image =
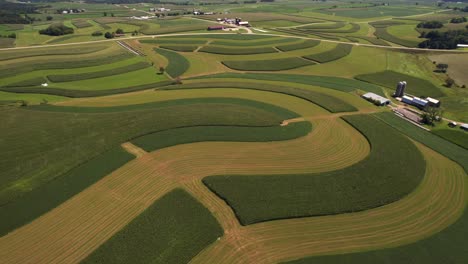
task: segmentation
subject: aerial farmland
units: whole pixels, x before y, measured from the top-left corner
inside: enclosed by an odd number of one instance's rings
[[[0,0],[0,263],[103,263],[202,263],[320,264],[365,263],[419,264],[468,263],[468,78],[468,6],[467,2],[400,1],[211,0],[167,1],[142,0],[28,1]]]

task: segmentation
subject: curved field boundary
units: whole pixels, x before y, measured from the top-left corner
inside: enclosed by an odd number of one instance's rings
[[[302,42],[295,44],[291,44],[276,46],[276,48],[284,52],[289,51],[301,49],[311,48],[316,46],[320,44],[320,41],[316,40],[303,40]]]
[[[2,217],[0,224],[0,236],[3,236],[17,228],[26,224],[61,204],[80,192],[98,181],[134,158],[135,157],[118,146],[112,149],[96,156],[76,167],[52,181],[27,193],[16,200],[5,205],[0,206],[0,214]]]
[[[328,24],[315,24],[303,26],[296,27],[296,29],[312,29],[316,30],[323,29],[338,29],[343,27],[347,24],[344,22],[334,22],[336,23]]]
[[[369,116],[348,116],[344,119],[365,135],[370,142],[371,148],[370,155],[361,162],[344,169],[320,174],[240,176],[231,175],[219,176],[211,176],[203,179],[203,183],[231,206],[242,224],[247,225],[270,220],[312,216],[339,214],[366,210],[384,205],[398,200],[407,195],[414,190],[423,178],[425,167],[425,161],[417,149],[411,142],[398,132],[377,119]],[[388,138],[392,138],[392,144],[387,146]]]
[[[222,61],[222,64],[229,68],[236,70],[243,71],[277,71],[293,69],[297,68],[317,64],[314,62],[310,61],[297,57],[291,57],[289,58],[266,60],[239,61]]]
[[[174,51],[183,52],[192,52],[196,50],[199,46],[191,45],[161,45],[160,48]]]
[[[111,76],[138,70],[150,67],[149,63],[143,62],[139,62],[134,64],[133,64],[108,70],[78,74],[58,75],[48,75],[47,77],[50,81],[55,82],[63,82],[76,81],[97,78]]]
[[[339,112],[348,112],[357,111],[358,109],[346,102],[338,98],[322,93],[310,90],[291,87],[278,85],[255,83],[224,81],[220,81],[218,82],[212,82],[190,83],[159,88],[159,90],[195,89],[210,88],[230,88],[249,89],[267,91],[289,95],[304,99],[320,106],[329,111],[334,113]]]
[[[196,35],[191,35],[190,38],[205,38],[217,40],[235,40],[250,41],[261,40],[271,38],[276,36],[268,35],[244,34],[231,34],[227,33],[225,34],[216,34]],[[187,38],[187,36],[176,36],[174,37],[170,37],[174,39],[183,38]]]
[[[185,57],[181,55],[176,52],[171,51],[158,48],[153,49],[158,53],[163,56],[168,60],[168,64],[166,68],[166,72],[173,78],[175,78],[181,75],[187,71],[190,66],[189,62]]]
[[[304,218],[273,221],[252,225],[242,228],[235,232],[228,233],[219,241],[206,249],[194,259],[190,263],[274,263],[311,256],[326,255],[338,255],[329,257],[330,262],[326,259],[318,258],[318,263],[335,263],[332,258],[341,260],[340,254],[401,246],[411,243],[435,234],[434,238],[438,241],[439,232],[448,227],[460,216],[466,206],[466,175],[461,168],[441,155],[417,143],[427,162],[425,177],[416,190],[401,200],[381,207],[361,212],[331,216]],[[454,226],[448,228],[461,233],[450,232],[456,237],[445,236],[436,244],[413,244],[423,246],[419,249],[409,244],[410,250],[400,250],[401,255],[395,255],[392,263],[401,261],[401,256],[417,260],[421,252],[423,259],[431,257],[444,263],[446,259],[466,259],[465,249],[466,229],[461,229],[467,224],[465,216]],[[353,258],[346,258],[346,263],[368,263],[366,262],[351,262]],[[301,263],[315,263],[313,257]],[[447,256],[447,252],[454,252],[456,256]],[[408,263],[426,263],[423,261],[414,261]],[[453,251],[443,251],[452,246]],[[427,255],[428,250],[434,253]],[[366,256],[372,257],[372,252]],[[415,248],[417,252],[410,251]],[[370,258],[372,264],[374,259]],[[382,257],[386,254],[378,255]]]
[[[256,47],[238,48],[215,46],[208,45],[210,46],[205,46],[200,49],[199,51],[201,52],[217,54],[230,55],[243,55],[256,54],[271,53],[275,53],[279,52],[272,47]]]
[[[417,141],[438,152],[461,165],[465,170],[468,174],[468,150],[448,141],[419,128],[408,122],[396,116],[392,113],[380,113],[374,115],[384,122],[398,130],[409,137]]]
[[[178,186],[178,182],[199,182],[202,176],[228,171],[233,173],[305,171],[320,171],[347,166],[358,161],[367,155],[369,149],[362,135],[337,118],[314,120],[317,126],[309,135],[295,140],[265,143],[250,143],[216,142],[188,144],[164,149],[146,155],[127,164],[50,212],[28,225],[18,229],[4,237],[0,238],[1,258],[7,262],[26,262],[33,259],[36,263],[65,262],[79,262],[132,220],[153,202],[169,191]],[[311,104],[307,102],[297,99],[298,103]],[[215,213],[217,218],[223,210]]]
[[[298,40],[297,39],[291,38],[275,38],[277,39],[254,41],[230,41],[216,40],[211,43],[213,45],[229,46],[240,47],[264,46],[270,46],[278,44],[294,42]]]
[[[351,27],[352,28],[346,29],[341,29],[345,26],[337,28],[319,28],[315,29],[307,28],[296,28],[298,31],[309,34],[320,33],[327,33],[331,34],[338,33],[354,33],[359,31],[360,29],[360,25],[356,23],[350,23]]]
[[[207,209],[189,194],[181,189],[175,189],[156,201],[127,225],[83,261],[82,263],[177,263],[187,263],[202,250],[224,234],[220,225]]]
[[[435,129],[430,131],[432,132],[432,133],[459,146],[464,148],[468,150],[468,136],[465,132],[461,130],[443,129]]]
[[[36,77],[29,79],[24,80],[17,82],[8,84],[3,86],[4,87],[20,87],[31,86],[35,86],[40,87],[39,85],[43,83],[47,82],[47,80],[45,77],[41,76],[40,77]]]
[[[52,69],[67,69],[87,67],[100,65],[107,64],[120,61],[131,58],[134,56],[127,52],[123,53],[99,57],[91,59],[77,60],[80,58],[77,57],[70,60],[57,61],[40,63],[17,63],[5,64],[0,66],[0,77],[2,78],[12,76],[23,73],[28,72],[39,70]]]
[[[397,72],[388,70],[386,71],[369,74],[359,75],[355,76],[356,79],[363,81],[372,83],[386,87],[391,89],[395,89],[395,84],[400,80],[405,80],[408,84],[407,88],[407,92],[416,96],[420,96],[424,97],[429,96],[436,97],[441,97],[445,95],[440,89],[429,81],[420,78]]]
[[[219,74],[209,75],[191,78],[194,79],[202,79],[225,78],[231,78],[250,79],[259,80],[276,81],[289,82],[312,85],[328,88],[344,92],[351,92],[358,89],[374,93],[385,96],[382,89],[376,85],[356,80],[337,77],[321,76],[306,75],[284,74],[258,73],[223,73]]]
[[[414,41],[402,39],[389,33],[388,34],[387,27],[375,27],[376,31],[375,29],[374,35],[379,38],[393,43],[407,47],[417,47],[419,43]]]
[[[331,50],[324,52],[316,54],[305,56],[303,56],[304,58],[323,63],[329,62],[340,59],[350,54],[352,50],[352,45],[342,44],[338,44],[336,47]]]
[[[197,142],[220,141],[253,142],[265,142],[278,141],[298,138],[306,135],[311,131],[312,125],[308,122],[297,122],[282,126],[258,127],[224,126],[209,126],[187,127],[177,128],[150,134],[134,139],[131,142],[149,152],[168,147],[177,145]]]
[[[61,96],[73,98],[93,97],[111,95],[132,92],[150,89],[167,86],[174,83],[171,81],[163,81],[159,82],[141,85],[131,87],[114,89],[98,90],[77,90],[60,88],[38,87],[34,86],[34,87],[29,86],[21,87],[0,87],[0,91],[10,92],[15,93],[26,93],[45,94]]]
[[[33,49],[21,52],[21,53],[14,51],[0,51],[0,61],[10,60],[15,59],[30,57],[52,56],[59,55],[75,55],[92,53],[104,50],[108,47],[104,46],[81,46],[72,48],[68,47],[61,48],[47,49],[48,48],[42,49]]]
[[[151,44],[163,44],[172,45],[176,44],[191,45],[202,45],[207,43],[207,40],[193,39],[177,39],[163,38],[159,38],[157,39],[145,39],[139,40],[140,43]],[[205,37],[208,38],[209,36]]]
[[[349,39],[349,37],[357,39],[361,39],[370,42],[372,44],[382,46],[390,46],[387,42],[381,39],[377,38],[362,36],[347,36]]]

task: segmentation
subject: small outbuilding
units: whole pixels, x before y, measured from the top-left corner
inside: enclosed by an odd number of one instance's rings
[[[426,99],[428,102],[429,106],[436,107],[440,107],[440,101],[436,99],[429,97],[426,98]]]
[[[376,104],[381,106],[390,104],[390,100],[386,98],[381,96],[374,93],[370,93],[370,92],[363,95],[361,96],[368,101],[370,101]]]

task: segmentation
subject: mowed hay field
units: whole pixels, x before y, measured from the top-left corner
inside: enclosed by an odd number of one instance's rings
[[[438,77],[430,71],[433,63],[407,53],[333,43],[249,34],[215,34],[207,36],[168,36],[127,42],[147,56],[136,56],[117,45],[91,44],[82,50],[44,49],[44,56],[32,49],[24,56],[12,52],[0,65],[6,69],[11,65],[16,74],[0,73],[0,86],[10,101],[0,104],[2,151],[0,194],[0,219],[9,219],[0,222],[0,263],[276,263],[294,261],[313,263],[331,261],[344,262],[340,255],[356,264],[362,261],[353,254],[362,254],[371,264],[383,259],[390,263],[398,263],[401,256],[410,256],[414,263],[441,260],[445,252],[452,252],[447,258],[455,264],[463,259],[463,214],[467,200],[467,177],[464,159],[465,149],[437,135],[420,133],[395,121],[391,112],[362,100],[359,96],[364,90],[386,95],[385,84],[354,79],[358,75],[395,71],[437,84]],[[134,24],[147,32],[166,32],[189,25],[192,18]],[[63,92],[49,102],[42,100],[41,93]],[[290,59],[300,60],[311,64],[289,69]],[[355,24],[344,24],[335,30],[356,30]],[[223,180],[222,188],[209,184],[210,178]],[[107,27],[118,27],[121,22],[109,17]],[[204,52],[209,47],[224,49],[224,54]],[[222,63],[231,62],[244,68],[235,71]],[[30,99],[31,105],[20,107],[19,98]],[[192,27],[207,27],[207,22],[201,21]],[[232,50],[251,51],[241,55],[233,54]],[[444,88],[436,87],[438,91],[454,96]],[[427,259],[427,249],[437,255]],[[238,179],[246,179],[245,185],[237,183]],[[356,66],[367,60],[369,65]],[[15,98],[15,91],[24,93]],[[47,81],[49,86],[37,87]],[[408,64],[397,64],[400,59]]]

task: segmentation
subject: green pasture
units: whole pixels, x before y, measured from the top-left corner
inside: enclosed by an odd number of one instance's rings
[[[207,208],[189,194],[181,189],[175,189],[155,202],[136,218],[113,236],[83,261],[85,263],[187,263],[202,250],[224,234],[222,228]]]
[[[338,44],[334,49],[321,53],[305,56],[303,56],[304,58],[322,63],[324,63],[340,59],[350,54],[352,49],[352,45],[344,44]]]
[[[0,206],[0,215],[9,215],[0,224],[0,235],[4,235],[13,230],[28,223],[64,202],[88,187],[134,158],[134,156],[125,151],[119,145],[90,159],[83,162],[57,178],[30,191],[15,200]]]
[[[153,49],[159,54],[163,56],[167,59],[168,63],[165,70],[172,78],[175,78],[183,74],[188,70],[190,66],[190,62],[183,56],[179,54],[176,52],[157,48]]]
[[[448,128],[444,129],[433,129],[431,132],[442,138],[460,146],[468,150],[468,133],[458,128]]]
[[[15,102],[20,101],[25,101],[29,104],[37,104],[45,102],[53,103],[56,102],[67,100],[67,98],[59,96],[54,95],[40,94],[27,94],[29,93],[20,94],[8,92],[0,91],[0,103],[3,101]]]
[[[428,96],[437,98],[445,95],[440,89],[429,81],[424,79],[393,71],[385,71],[381,72],[363,75],[359,75],[355,77],[356,79],[372,83],[386,87],[392,90],[396,88],[396,84],[400,81],[406,81],[407,85],[406,92],[415,96],[419,96],[426,97]]]
[[[283,126],[256,127],[226,126],[209,126],[187,127],[177,128],[146,135],[132,140],[131,142],[149,152],[168,147],[177,145],[197,142],[216,141],[256,142],[267,142],[294,139],[308,134],[312,130],[312,125],[308,122],[298,122]]]
[[[392,113],[380,113],[375,115],[376,117],[391,126],[395,128],[412,139],[417,141],[423,144],[437,152],[458,163],[468,172],[468,158],[467,160],[468,151],[465,149],[440,137],[422,129],[396,116]]]
[[[289,58],[278,59],[266,60],[262,60],[248,61],[250,60],[242,61],[222,61],[223,64],[229,68],[236,70],[243,71],[278,71],[292,69],[315,64],[314,62],[306,60],[301,58],[295,57],[291,57]]]
[[[0,118],[6,122],[1,122],[0,127],[1,140],[0,166],[2,170],[0,174],[0,204],[5,204],[13,201],[19,197],[66,173],[71,169],[117,145],[139,136],[176,127],[187,126],[214,125],[249,126],[271,126],[280,124],[284,120],[298,115],[282,108],[267,104],[248,100],[217,98],[202,98],[162,102],[158,103],[117,108],[74,108],[45,105],[34,107],[8,108],[0,110]],[[18,164],[17,160],[28,160]],[[30,140],[24,141],[27,136]]]
[[[211,88],[229,88],[248,89],[266,91],[284,94],[297,97],[311,102],[320,106],[331,112],[348,112],[357,111],[356,108],[347,102],[337,97],[331,96],[327,94],[318,92],[308,89],[303,89],[289,86],[267,83],[251,82],[239,81],[235,82],[228,79],[222,79],[215,82],[193,82],[186,84],[169,86],[160,88],[158,89],[161,90],[196,89]]]
[[[368,115],[344,116],[345,120],[365,135],[371,146],[371,153],[364,160],[349,167],[335,171],[311,174],[281,175],[226,175],[205,177],[202,182],[231,206],[241,223],[245,225],[271,220],[310,216],[329,215],[360,211],[381,206],[398,200],[407,195],[416,188],[424,176],[425,170],[425,162],[421,154],[414,144],[404,136],[381,121]],[[393,141],[388,144],[389,137]]]

